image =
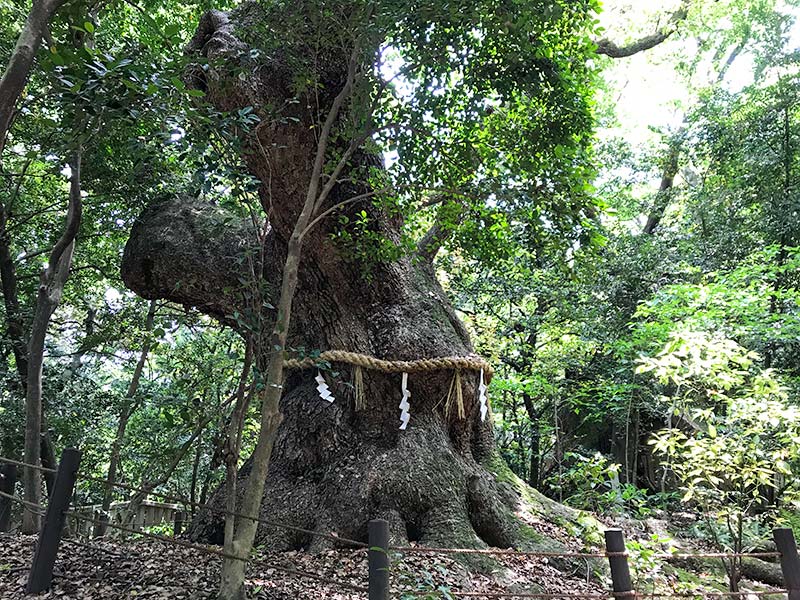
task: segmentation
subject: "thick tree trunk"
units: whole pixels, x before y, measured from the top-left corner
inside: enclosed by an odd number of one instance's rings
[[[260,514],[298,526],[366,540],[369,519],[387,518],[395,537],[439,544],[512,546],[520,541],[518,526],[511,510],[502,503],[492,476],[485,468],[493,452],[491,424],[481,421],[477,401],[477,372],[462,372],[465,418],[445,413],[445,402],[454,372],[436,371],[410,375],[411,423],[406,431],[399,430],[400,375],[364,370],[365,406],[357,408],[350,384],[352,368],[337,364],[328,379],[336,400],[331,404],[318,398],[314,369],[287,371],[279,407],[284,419],[276,435]],[[453,311],[428,261],[409,255],[395,261],[367,265],[351,258],[331,240],[334,219],[327,219],[305,236],[288,338],[288,348],[352,351],[384,359],[402,360],[470,354],[472,350],[466,330]],[[234,258],[258,246],[248,223],[226,220],[222,209],[183,198],[158,202],[135,225],[123,259],[123,277],[128,286],[146,298],[166,298],[195,306],[230,323],[233,312],[246,306],[242,267]],[[277,62],[251,66],[250,76],[238,77],[219,66],[193,80],[219,110],[288,105],[288,119],[265,120],[247,141],[244,157],[250,170],[265,183],[260,189],[261,201],[271,223],[264,277],[272,289],[279,289],[289,241],[308,188],[317,141],[303,102],[286,104],[290,74]],[[204,16],[189,51],[203,54],[215,65],[247,55],[247,39],[259,17],[254,4],[247,4],[229,16],[215,11]],[[401,221],[364,202],[340,210],[350,216],[365,209],[376,233],[399,244]],[[259,527],[256,540],[275,549],[318,547],[323,543],[306,535]],[[223,516],[201,511],[189,530],[193,538],[223,543]],[[366,191],[366,184],[336,187],[326,207]],[[224,488],[211,499],[220,510],[225,506]],[[248,461],[240,471],[240,481],[247,480],[253,464]],[[380,160],[362,155],[357,162],[378,165]],[[340,90],[328,89],[322,95],[331,98]],[[345,77],[328,76],[325,81],[345,81]],[[213,226],[225,219],[225,228]]]

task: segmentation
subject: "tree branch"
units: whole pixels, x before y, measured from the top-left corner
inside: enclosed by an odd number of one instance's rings
[[[438,205],[434,222],[430,228],[418,241],[416,254],[429,263],[432,263],[441,247],[454,234],[455,228],[447,225],[448,217],[451,222],[456,222],[467,207],[464,201],[469,198],[462,190],[443,190],[426,201],[425,206]]]
[[[449,211],[446,210],[453,202],[445,202],[450,198],[444,198],[438,209],[433,225],[420,239],[418,243],[416,253],[423,259],[429,263],[432,263],[442,246],[452,234],[455,228],[445,226],[445,219],[446,215]],[[464,208],[462,203],[457,203],[457,214],[461,214]]]
[[[55,11],[62,5],[64,0],[34,0],[25,24],[17,40],[15,47],[0,81],[0,153],[2,152],[11,123],[17,101],[27,81],[37,52],[40,46],[47,27]]]
[[[621,46],[606,38],[596,41],[597,47],[596,53],[617,59],[629,57],[643,51],[651,49],[667,40],[677,29],[680,23],[687,18],[689,6],[691,5],[691,0],[684,0],[681,5],[671,16],[666,26],[661,28],[651,35],[645,36],[631,43]]]
[[[66,226],[61,236],[52,249],[48,262],[46,278],[51,278],[62,270],[62,265],[66,262],[68,271],[71,256],[71,252],[66,260],[62,261],[69,248],[73,243],[77,235],[81,220],[82,212],[81,181],[81,152],[79,149],[70,163],[71,172],[69,202]]]
[[[643,230],[643,234],[652,235],[660,223],[669,204],[670,197],[674,183],[674,179],[678,172],[681,147],[681,141],[683,130],[682,128],[670,143],[669,152],[664,164],[662,179],[653,205]]]
[[[230,324],[231,315],[236,311],[243,312],[247,306],[249,283],[252,279],[248,261],[240,258],[250,256],[255,259],[265,252],[263,264],[258,265],[259,275],[268,283],[280,280],[280,269],[272,245],[273,235],[266,236],[266,249],[262,250],[259,233],[248,218],[239,217],[221,207],[186,197],[163,198],[150,205],[134,224],[124,251],[121,269],[122,278],[128,288],[147,299],[163,298],[184,305],[188,305]]]

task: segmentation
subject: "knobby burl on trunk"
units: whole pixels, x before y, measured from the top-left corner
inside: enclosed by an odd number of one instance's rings
[[[431,544],[513,546],[524,541],[512,509],[515,498],[502,491],[485,467],[493,452],[493,434],[489,422],[481,422],[476,396],[477,373],[462,374],[466,419],[445,415],[444,405],[453,372],[433,372],[410,375],[411,421],[407,431],[399,431],[400,375],[364,371],[366,407],[356,411],[348,365],[335,365],[340,375],[329,378],[336,401],[331,404],[320,400],[315,387],[315,370],[289,371],[280,408],[285,416],[275,444],[261,516],[313,530],[335,531],[344,536],[365,541],[368,520],[386,518],[397,540],[409,539]],[[326,219],[306,237],[288,346],[322,350],[343,349],[392,360],[471,354],[470,339],[437,281],[430,262],[413,255],[371,266],[368,279],[363,264],[350,257],[330,238],[337,219]],[[185,197],[159,200],[144,213],[134,227],[122,261],[125,284],[145,298],[164,298],[190,305],[225,321],[243,303],[240,278],[247,278],[240,256],[258,248],[253,231],[246,221],[231,220],[222,208]],[[293,97],[285,57],[252,59],[250,41],[265,15],[249,3],[229,14],[213,11],[204,16],[187,51],[205,55],[215,67],[189,76],[217,109],[227,111],[252,105],[258,113]],[[289,119],[263,120],[246,141],[243,157],[249,170],[262,182],[258,195],[271,224],[264,278],[276,290],[290,233],[304,199],[317,143],[305,101],[289,105]],[[317,539],[262,526],[256,540],[278,550],[320,546]],[[363,202],[342,211],[367,211],[380,234],[399,243],[401,220]],[[194,538],[222,543],[222,517],[205,512],[196,518],[190,532]],[[344,80],[345,60],[324,74],[323,110]],[[368,189],[366,183],[349,184],[333,193],[329,206]],[[214,506],[224,506],[222,488],[213,499]],[[249,469],[246,463],[240,474],[245,482]],[[375,161],[364,153],[356,162]]]

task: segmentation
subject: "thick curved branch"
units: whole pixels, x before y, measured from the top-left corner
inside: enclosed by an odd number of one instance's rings
[[[464,203],[452,198],[451,194],[437,196],[431,201],[439,204],[433,224],[417,243],[416,254],[428,263],[432,263],[441,248],[453,234],[455,230],[452,224],[459,219],[465,208]]]
[[[74,243],[79,230],[82,217],[81,174],[81,153],[77,152],[70,164],[71,173],[69,203],[66,226],[50,253],[45,277],[54,284],[56,289],[62,289],[69,274]]]
[[[419,240],[416,251],[419,256],[430,264],[435,258],[445,241],[452,235],[453,227],[446,228],[438,214],[435,222]]]
[[[679,9],[672,14],[667,24],[651,35],[645,36],[631,43],[621,46],[606,38],[596,42],[598,54],[605,55],[615,59],[629,57],[643,51],[651,49],[667,40],[677,29],[680,23],[686,19],[691,0],[684,0]]]
[[[165,299],[192,307],[230,324],[234,312],[243,312],[247,306],[248,290],[258,283],[257,279],[272,271],[273,265],[258,267],[260,250],[258,234],[249,219],[243,219],[220,207],[191,198],[179,197],[162,199],[147,208],[134,225],[124,251],[121,269],[123,281],[132,290],[146,299]],[[265,281],[275,281],[279,277],[270,275]],[[266,253],[269,261],[270,247]],[[271,235],[266,243],[271,244]]]

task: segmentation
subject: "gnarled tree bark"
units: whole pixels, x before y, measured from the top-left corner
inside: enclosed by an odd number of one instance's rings
[[[407,431],[399,431],[400,375],[364,371],[365,408],[358,410],[349,383],[352,373],[347,365],[334,365],[340,372],[329,379],[336,401],[330,404],[319,399],[313,370],[291,370],[286,374],[280,408],[283,418],[275,440],[260,515],[311,530],[338,532],[342,536],[366,541],[369,519],[387,518],[395,538],[458,546],[515,546],[523,541],[520,527],[487,467],[494,451],[491,425],[480,420],[477,398],[477,373],[462,373],[466,418],[446,414],[444,408],[453,373],[445,371],[411,375],[411,423]],[[472,354],[468,332],[454,312],[428,261],[414,255],[366,266],[331,241],[335,220],[325,219],[305,235],[287,347],[349,350],[389,360],[400,360]],[[268,106],[288,106],[284,119],[264,120],[245,141],[243,158],[251,172],[262,181],[259,198],[271,224],[262,276],[270,289],[278,289],[289,243],[309,186],[318,139],[304,102],[291,103],[291,76],[280,57],[257,63],[247,57],[260,15],[255,4],[245,4],[229,15],[214,11],[204,16],[188,51],[208,57],[210,71],[194,73],[193,85],[201,87],[218,110],[233,110],[252,105],[262,115]],[[144,213],[132,231],[123,260],[123,278],[129,287],[146,298],[164,298],[190,305],[233,324],[232,313],[244,310],[247,302],[246,272],[239,255],[255,250],[256,236],[246,221],[237,221],[218,207],[183,198],[162,201]],[[201,511],[188,531],[193,538],[222,544],[225,495],[222,487],[211,500],[220,512]],[[376,232],[390,241],[400,242],[401,219],[365,202],[344,206],[339,213],[352,216],[365,209]],[[362,153],[326,202],[323,210],[369,190],[367,182],[355,182],[359,166],[381,164],[376,158]],[[291,534],[262,525],[256,541],[274,549],[319,548],[324,542],[303,533]],[[346,79],[344,60],[341,73],[326,72],[319,100],[324,115]],[[252,468],[248,461],[240,471],[239,481],[246,481]]]

